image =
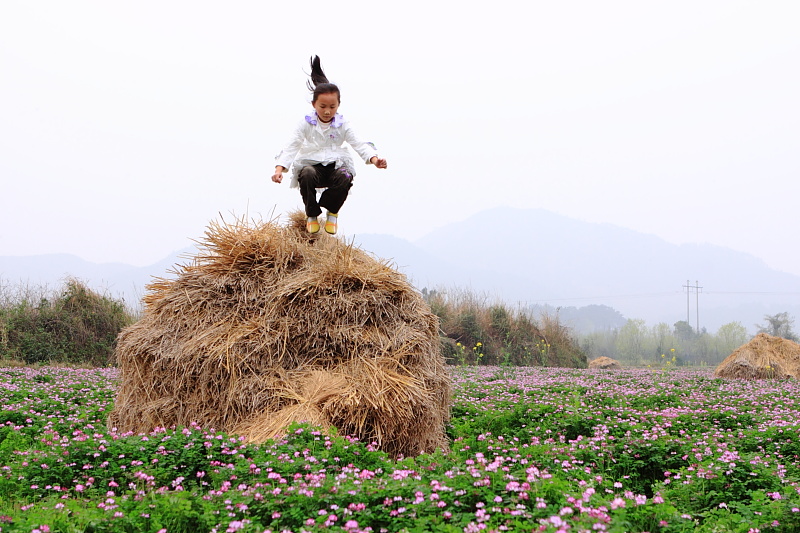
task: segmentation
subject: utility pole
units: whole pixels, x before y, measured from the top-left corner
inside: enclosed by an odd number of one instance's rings
[[[690,295],[692,290],[694,290],[696,297],[696,331],[699,335],[699,294],[703,287],[699,286],[699,281],[695,281],[695,286],[691,286],[689,280],[687,280],[686,286],[682,286],[687,290],[687,324],[691,323],[690,322]]]
[[[703,288],[699,286],[699,282],[696,280],[695,290],[696,298],[696,320],[697,326],[696,330],[698,334],[700,333],[699,329],[699,293],[700,293],[702,289]]]
[[[687,280],[687,284],[683,287],[686,289],[687,297],[687,325],[690,325],[690,301],[689,280]]]

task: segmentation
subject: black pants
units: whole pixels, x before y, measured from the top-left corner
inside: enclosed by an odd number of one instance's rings
[[[335,163],[326,165],[318,164],[311,166],[305,166],[299,171],[298,180],[300,189],[305,208],[305,212],[308,217],[318,217],[322,212],[322,207],[333,213],[337,213],[345,201],[352,185],[353,179],[349,171],[343,168],[335,169]],[[325,188],[317,201],[317,188]]]

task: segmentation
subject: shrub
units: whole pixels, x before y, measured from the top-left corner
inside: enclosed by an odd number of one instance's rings
[[[443,337],[442,348],[444,354],[450,364],[470,364],[569,367],[585,368],[587,364],[586,356],[572,337],[569,328],[560,323],[557,315],[542,314],[536,320],[529,312],[511,309],[503,303],[488,304],[485,299],[466,291],[448,292],[423,290],[423,295],[434,313],[439,317]]]
[[[20,287],[14,294],[6,285],[0,286],[0,358],[6,361],[14,360],[32,364],[58,363],[103,366],[113,363],[114,348],[117,336],[122,329],[134,321],[133,313],[120,301],[94,292],[78,280],[69,277],[60,290],[50,293],[44,288]]]

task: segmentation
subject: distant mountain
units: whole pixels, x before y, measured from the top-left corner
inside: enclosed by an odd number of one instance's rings
[[[360,248],[379,258],[389,260],[397,269],[406,274],[419,289],[430,287],[484,291],[487,282],[498,283],[496,271],[490,268],[482,268],[474,267],[468,263],[464,264],[457,260],[451,261],[400,238],[379,234],[361,234],[354,237],[355,244]]]
[[[548,304],[554,307],[605,305],[613,307],[628,318],[644,318],[650,325],[663,321],[671,325],[680,320],[687,320],[687,296],[690,324],[695,327],[699,303],[700,327],[713,331],[725,323],[739,321],[752,332],[765,315],[785,311],[797,315],[800,311],[800,277],[770,269],[762,260],[748,254],[708,244],[674,245],[654,236],[607,224],[588,223],[540,209],[497,208],[481,212],[463,221],[437,229],[412,244],[377,235],[356,235],[355,241],[381,257],[392,258],[417,285],[431,288],[457,286],[466,278],[472,290],[514,304]],[[694,289],[685,290],[686,284],[702,286],[699,297]]]
[[[185,249],[174,253],[158,262],[146,267],[136,267],[120,263],[92,263],[73,255],[65,254],[53,254],[29,256],[10,256],[0,257],[0,282],[17,286],[27,286],[33,289],[39,288],[53,290],[59,288],[68,276],[78,279],[94,290],[114,298],[121,298],[132,307],[137,308],[144,293],[144,287],[156,277],[171,277],[171,271],[175,265],[186,262],[185,257],[193,249]]]
[[[498,208],[484,211],[458,223],[439,228],[414,242],[387,235],[362,234],[352,237],[358,247],[395,264],[417,287],[449,291],[468,290],[491,301],[500,300],[514,307],[554,310],[578,329],[618,327],[624,318],[643,318],[650,325],[687,320],[694,327],[698,321],[696,311],[699,303],[699,325],[713,332],[725,323],[739,321],[753,334],[757,323],[762,323],[764,315],[786,311],[800,318],[800,277],[772,270],[762,260],[747,254],[708,244],[673,245],[657,237],[606,224],[588,223],[543,210]],[[117,263],[94,264],[66,254],[19,257],[0,257],[0,283],[57,286],[65,276],[77,277],[92,287],[135,305],[143,297],[145,285],[155,277],[167,277],[175,264],[185,262],[194,249],[179,250],[153,265],[139,268]],[[702,286],[700,294],[684,289],[686,284]]]

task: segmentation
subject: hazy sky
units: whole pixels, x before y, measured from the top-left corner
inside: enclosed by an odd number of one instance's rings
[[[311,107],[305,84],[309,55],[320,54],[326,73],[342,90],[342,111],[363,138],[374,141],[390,169],[360,168],[352,194],[340,214],[342,234],[387,233],[409,239],[492,206],[537,207],[593,222],[605,222],[660,236],[673,243],[707,242],[755,254],[775,268],[800,275],[800,249],[797,245],[800,187],[800,1],[539,1],[499,0],[476,6],[468,2],[231,1],[1,1],[0,12],[0,256],[68,252],[92,261],[148,265],[202,237],[208,222],[221,217],[270,218],[302,206],[298,190],[270,182],[275,158],[296,124]],[[508,228],[520,232],[520,245],[533,246],[546,227]]]

